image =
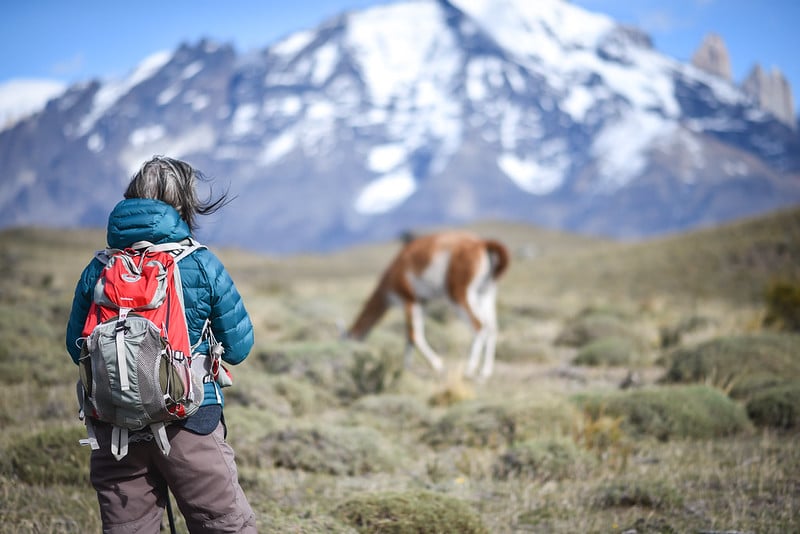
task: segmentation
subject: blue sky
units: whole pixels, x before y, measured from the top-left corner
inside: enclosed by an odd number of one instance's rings
[[[71,83],[94,78],[121,76],[132,70],[142,59],[155,52],[174,49],[182,42],[194,42],[204,36],[233,44],[240,51],[264,47],[286,34],[315,25],[341,12],[389,2],[378,0],[290,0],[283,2],[256,0],[232,0],[227,2],[207,0],[141,0],[135,3],[103,0],[43,0],[23,1],[7,0],[0,8],[0,83],[18,78],[49,78]],[[739,83],[757,61],[767,69],[777,65],[793,85],[796,109],[800,104],[800,60],[796,57],[800,46],[800,0],[573,0],[575,4],[597,12],[606,13],[619,21],[636,25],[649,33],[659,51],[681,60],[688,60],[705,35],[712,31],[724,36],[730,54],[734,78]]]

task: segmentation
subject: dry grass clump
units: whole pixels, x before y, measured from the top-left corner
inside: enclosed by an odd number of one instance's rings
[[[800,381],[764,389],[754,393],[746,405],[748,415],[755,425],[762,427],[770,427],[784,429],[791,429],[800,428]]]
[[[4,452],[2,464],[3,472],[25,483],[34,485],[65,484],[80,486],[89,485],[89,462],[90,452],[88,448],[79,446],[79,440],[86,437],[86,429],[82,426],[64,428],[51,428],[14,440]]]
[[[382,534],[427,534],[448,533],[471,534],[488,534],[488,530],[484,525],[480,517],[468,504],[452,497],[427,491],[393,492],[355,496],[347,500],[335,508],[333,515],[356,529],[359,533]]]
[[[371,425],[381,428],[403,430],[426,427],[430,425],[432,416],[428,407],[421,400],[411,396],[402,394],[383,394],[381,395],[371,395],[360,398],[349,407],[349,411],[357,420],[366,415]]]
[[[786,281],[782,280],[773,282],[768,286],[765,296],[766,306],[766,313],[764,319],[764,324],[769,327],[773,327],[781,330],[797,332],[800,331],[800,281]]]
[[[503,480],[510,478],[535,478],[542,481],[551,480],[558,480],[574,477],[589,465],[593,459],[586,451],[579,448],[573,440],[565,437],[552,437],[529,440],[514,444],[498,457],[493,466],[492,471],[495,478]]]
[[[707,317],[696,315],[691,315],[681,319],[675,324],[662,326],[659,331],[660,344],[661,348],[665,349],[675,347],[681,344],[684,340],[685,336],[705,330],[714,325],[714,321]]]
[[[566,435],[570,433],[579,414],[574,405],[564,399],[543,396],[531,399],[520,398],[516,399],[486,400],[482,399],[467,401],[453,406],[432,425],[422,436],[422,441],[435,448],[457,446],[497,448],[535,437]]]
[[[562,345],[580,348],[598,340],[610,338],[629,340],[631,344],[643,348],[646,344],[644,337],[631,324],[631,319],[621,312],[603,308],[588,308],[583,310],[576,316],[567,322],[555,340],[556,345]]]
[[[231,369],[234,379],[234,385],[225,390],[225,400],[226,408],[248,408],[260,410],[265,410],[274,415],[282,417],[297,417],[339,404],[339,400],[325,389],[317,388],[307,382],[289,375],[269,375],[261,373],[246,372],[235,367]]]
[[[597,366],[621,366],[640,365],[644,363],[644,354],[640,347],[630,338],[612,336],[601,338],[590,342],[580,348],[573,360],[574,365]]]
[[[482,401],[468,401],[453,407],[435,423],[422,437],[423,441],[434,448],[461,445],[472,447],[480,447],[497,448],[513,443],[516,437],[517,423],[509,407],[501,403],[490,403]]]
[[[10,306],[0,303],[0,365],[4,369],[0,376],[0,384],[15,384],[32,378],[37,385],[44,386],[63,383],[65,376],[69,376],[69,370],[73,372],[72,376],[77,380],[77,369],[63,347],[63,333],[64,315],[56,315],[50,310],[47,314],[36,308],[36,302],[19,302]]]
[[[27,485],[12,477],[0,477],[0,532],[7,534],[63,534],[101,532],[96,493],[88,482],[79,486],[54,484],[40,485]]]
[[[258,364],[262,365],[269,374],[287,374],[297,379],[307,381],[316,387],[321,387],[331,392],[343,402],[350,402],[363,395],[379,393],[385,391],[398,381],[403,369],[402,359],[384,351],[377,350],[365,344],[341,341],[301,342],[283,343],[271,349],[262,349],[251,357]]]
[[[605,393],[579,395],[574,398],[593,420],[605,416],[623,418],[622,428],[630,435],[653,437],[663,441],[682,438],[703,439],[733,435],[750,430],[751,426],[744,408],[718,390],[704,385],[663,386]]]
[[[475,391],[473,386],[464,379],[463,375],[460,370],[449,372],[443,384],[429,397],[428,402],[431,406],[451,406],[458,403],[470,400],[475,398]]]
[[[623,477],[603,482],[594,489],[593,505],[599,508],[628,507],[639,507],[657,509],[668,509],[682,506],[683,501],[680,492],[671,484],[663,480],[655,479],[646,479],[630,476]]]
[[[797,354],[800,343],[800,334],[758,333],[754,334],[717,338],[691,347],[679,348],[665,355],[659,362],[667,366],[667,370],[661,381],[665,383],[687,383],[698,382],[713,385],[727,391],[733,398],[745,399],[760,389],[792,381],[800,380],[800,359]]]
[[[399,461],[392,446],[378,430],[368,427],[342,427],[328,425],[309,428],[292,428],[270,432],[263,438],[256,464],[262,467],[270,466],[316,473],[354,476],[383,471],[393,471]]]

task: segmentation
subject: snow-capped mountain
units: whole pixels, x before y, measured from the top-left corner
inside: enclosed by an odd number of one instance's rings
[[[657,52],[644,33],[560,0],[411,0],[345,14],[247,55],[206,40],[145,59],[125,80],[95,81],[71,87],[36,115],[0,132],[0,224],[101,225],[137,167],[155,153],[184,158],[238,197],[231,205],[203,225],[203,239],[272,252],[330,249],[366,239],[388,239],[409,228],[462,223],[480,219],[516,219],[569,230],[622,237],[644,236],[709,224],[800,202],[800,136],[759,108],[735,85]]]

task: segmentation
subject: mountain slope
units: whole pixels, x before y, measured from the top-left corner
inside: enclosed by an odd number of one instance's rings
[[[656,52],[645,34],[559,0],[420,0],[401,2],[345,14],[251,54],[241,55],[230,47],[205,41],[148,58],[125,80],[92,82],[72,87],[39,114],[0,133],[0,158],[5,176],[0,186],[0,224],[101,225],[137,165],[156,152],[186,159],[238,195],[232,207],[204,224],[201,238],[267,251],[329,250],[359,241],[384,239],[410,227],[463,223],[483,219],[521,220],[561,229],[620,237],[648,236],[763,212],[800,201],[800,136],[753,104],[737,87]]]

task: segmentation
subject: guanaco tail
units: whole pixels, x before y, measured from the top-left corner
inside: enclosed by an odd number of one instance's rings
[[[388,266],[347,333],[348,338],[360,340],[365,338],[390,307],[398,304],[403,308],[406,324],[406,342],[405,363],[409,364],[415,347],[424,356],[433,369],[440,373],[443,369],[442,359],[429,345],[424,335],[423,308],[426,303],[437,298],[446,298],[473,329],[474,335],[465,372],[466,376],[474,377],[483,356],[483,362],[479,375],[482,380],[488,378],[493,372],[497,336],[496,301],[496,280],[507,270],[510,260],[507,248],[499,241],[481,238],[471,233],[460,231],[445,231],[411,239],[407,242]]]

